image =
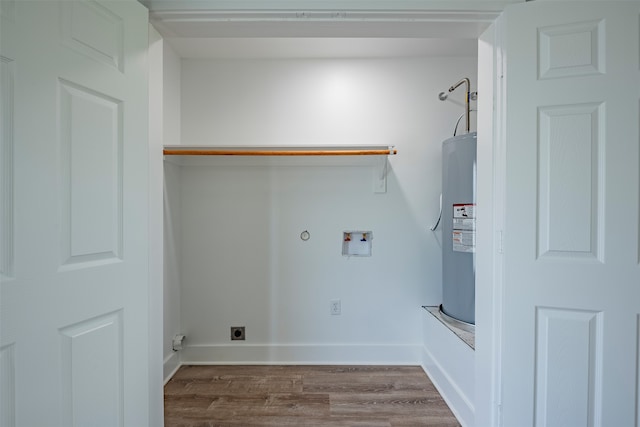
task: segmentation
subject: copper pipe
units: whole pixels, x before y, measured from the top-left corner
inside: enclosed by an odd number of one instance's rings
[[[464,83],[466,85],[465,102],[466,129],[466,132],[469,133],[470,131],[470,81],[467,77],[460,80],[460,81],[453,85],[448,89],[448,93],[452,92]],[[447,99],[448,94],[443,92],[438,95],[439,99],[443,101]]]

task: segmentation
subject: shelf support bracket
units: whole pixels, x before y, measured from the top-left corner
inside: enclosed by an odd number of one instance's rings
[[[380,156],[376,159],[376,163],[373,168],[373,193],[387,193],[387,178],[389,165],[388,164],[388,156]]]

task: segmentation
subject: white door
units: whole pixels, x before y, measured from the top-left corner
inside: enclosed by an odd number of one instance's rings
[[[502,377],[503,426],[638,426],[638,376],[640,308],[639,166],[640,46],[640,2],[528,2],[505,9],[506,149]]]
[[[136,1],[2,1],[2,49],[2,87],[2,258],[0,370],[0,423],[2,427],[105,426],[147,426],[149,417],[148,328],[148,243],[147,49],[147,10]]]

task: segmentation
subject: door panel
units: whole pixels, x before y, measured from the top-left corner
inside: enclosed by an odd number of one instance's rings
[[[15,426],[15,344],[11,343],[0,347],[0,426]]]
[[[79,322],[60,329],[61,340],[62,394],[62,425],[81,426],[91,425],[98,419],[102,425],[123,426],[123,414],[124,392],[123,375],[122,310]]]
[[[539,80],[570,77],[604,74],[605,70],[605,35],[604,20],[594,20],[594,21],[571,23],[563,23],[558,25],[544,26],[538,28],[539,74]]]
[[[123,18],[106,7],[98,3],[85,1],[76,1],[74,2],[63,3],[61,13],[62,42],[73,49],[82,54],[95,59],[124,73],[124,25]]]
[[[535,380],[536,392],[535,396],[536,408],[535,418],[538,424],[593,426],[597,407],[593,404],[601,400],[600,392],[602,387],[602,372],[600,368],[602,361],[602,326],[603,316],[601,312],[538,307],[536,314],[536,375]]]
[[[538,109],[538,205],[538,258],[559,257],[567,260],[573,258],[583,261],[589,260],[600,261],[602,236],[601,237],[602,224],[603,193],[602,182],[598,179],[603,168],[601,162],[604,158],[603,143],[600,139],[599,130],[603,127],[604,107],[603,103],[587,103],[589,104],[542,106]]]
[[[504,297],[502,360],[503,425],[604,425],[637,425],[638,389],[638,315],[640,308],[639,224],[640,191],[639,110],[640,104],[639,29],[640,5],[636,2],[529,2],[508,7],[505,11],[506,160],[504,258]]]
[[[59,126],[60,132],[62,184],[62,266],[83,264],[91,261],[114,262],[119,261],[122,248],[122,143],[123,132],[122,111],[122,101],[66,81],[59,81],[60,105]]]
[[[3,58],[3,106],[13,104],[13,132],[8,138],[3,113],[2,152],[11,152],[12,159],[2,157],[11,172],[2,171],[3,182],[12,181],[13,186],[2,185],[2,225],[13,229],[13,256],[3,255],[3,280],[1,285],[0,380],[2,426],[146,426],[149,418],[148,335],[148,221],[147,68],[146,59],[148,28],[147,10],[136,1],[23,1],[12,4],[9,29],[4,29],[0,54]],[[13,101],[6,100],[4,88],[11,85],[13,75]],[[4,72],[9,63],[12,74]]]

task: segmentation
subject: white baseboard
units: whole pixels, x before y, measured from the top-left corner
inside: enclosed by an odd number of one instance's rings
[[[181,365],[181,364],[178,352],[174,352],[168,355],[164,360],[163,367],[163,371],[164,383],[165,385],[170,380]]]
[[[421,345],[417,344],[397,345],[274,345],[267,344],[261,345],[243,344],[236,345],[232,344],[218,345],[187,345],[181,352],[181,364],[327,364],[332,364],[411,365],[421,365]]]
[[[456,417],[463,427],[471,427],[475,425],[474,397],[475,393],[475,356],[474,351],[430,314],[425,312],[423,324],[424,328],[425,342],[422,358],[422,367],[436,387]]]

